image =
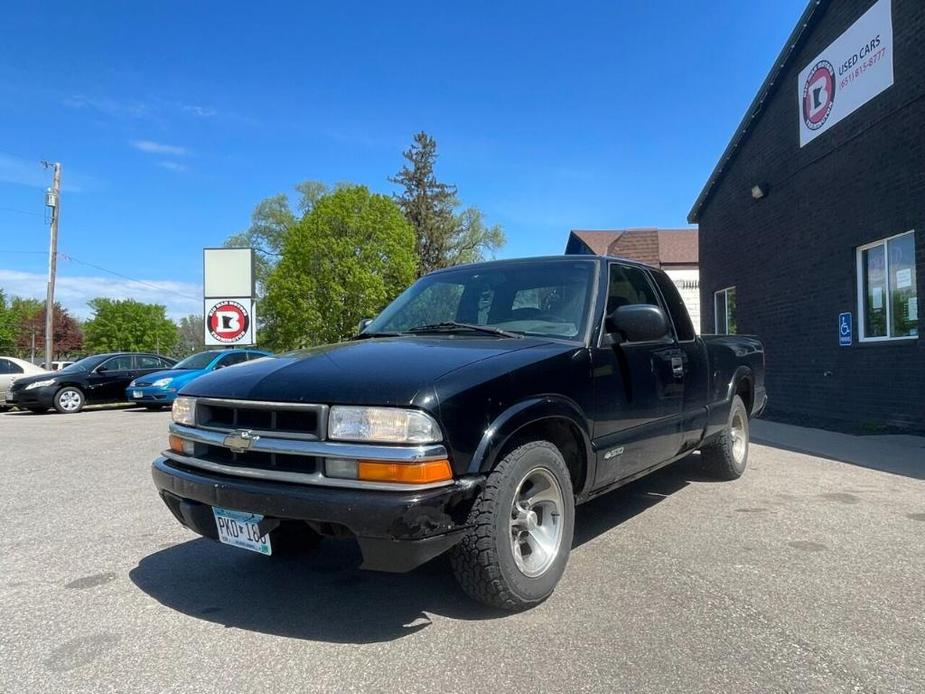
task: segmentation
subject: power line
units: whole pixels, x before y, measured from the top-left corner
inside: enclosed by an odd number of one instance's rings
[[[39,217],[43,216],[42,213],[33,211],[22,210],[20,209],[8,207],[0,207],[0,211],[12,212],[21,214],[39,216]]]
[[[61,260],[73,262],[88,267],[92,268],[135,283],[157,291],[173,294],[180,297],[196,301],[200,301],[202,297],[195,297],[144,281],[136,279],[93,263],[86,262],[64,252],[59,252],[58,256]],[[46,251],[16,250],[0,250],[0,254],[20,254],[45,255]]]
[[[202,297],[195,297],[160,286],[136,279],[101,266],[81,260],[73,256],[63,253],[58,254],[63,260],[70,261],[89,267],[144,286],[151,289],[161,292],[165,292],[188,299],[196,301],[200,301]]]

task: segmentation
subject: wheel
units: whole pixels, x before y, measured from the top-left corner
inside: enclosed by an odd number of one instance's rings
[[[749,422],[747,410],[741,398],[737,394],[733,400],[727,425],[716,441],[702,448],[701,453],[704,463],[709,472],[720,479],[729,480],[738,479],[744,473],[747,463],[749,440]]]
[[[450,552],[450,563],[458,583],[469,596],[487,605],[510,610],[522,609],[539,603],[551,594],[564,572],[571,546],[574,523],[574,498],[569,472],[559,450],[548,441],[536,441],[522,445],[508,454],[489,475],[484,488],[476,500],[468,518],[469,527],[462,539]]]
[[[85,402],[85,398],[83,393],[79,388],[73,387],[64,387],[57,392],[54,397],[54,407],[59,413],[66,414],[70,414],[79,412],[83,409]]]
[[[48,408],[44,407],[28,407],[27,409],[31,412],[35,414],[42,414],[46,413]]]

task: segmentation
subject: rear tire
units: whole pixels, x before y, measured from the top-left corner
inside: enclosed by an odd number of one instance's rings
[[[703,447],[701,451],[702,459],[708,471],[715,477],[725,480],[735,480],[742,476],[746,468],[748,455],[749,439],[749,423],[747,410],[740,396],[736,395],[733,400],[727,424],[718,438],[714,442]]]
[[[533,606],[548,598],[558,583],[566,567],[572,542],[574,522],[574,498],[569,472],[560,451],[548,441],[536,441],[522,445],[508,454],[488,476],[485,487],[475,501],[468,518],[469,527],[462,539],[450,552],[451,567],[458,583],[469,596],[484,604],[501,609],[516,610]]]
[[[84,394],[79,388],[68,386],[60,389],[55,395],[53,401],[55,409],[60,413],[65,414],[72,414],[80,412],[83,408],[85,404],[85,398]]]

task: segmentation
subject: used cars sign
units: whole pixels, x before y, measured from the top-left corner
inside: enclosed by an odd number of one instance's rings
[[[800,146],[802,147],[893,84],[893,54],[891,0],[880,0],[802,70],[798,78],[798,93],[800,116]]]

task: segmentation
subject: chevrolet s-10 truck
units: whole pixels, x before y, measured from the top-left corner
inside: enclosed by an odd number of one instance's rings
[[[324,536],[357,540],[363,557],[362,568],[406,572],[448,550],[452,569],[465,593],[486,604],[507,609],[527,608],[549,597],[563,574],[572,544],[575,506],[700,450],[704,465],[717,477],[731,481],[742,475],[748,462],[749,420],[766,406],[763,345],[756,338],[738,335],[697,336],[676,287],[663,271],[615,257],[565,256],[489,262],[440,270],[420,278],[350,340],[258,360],[201,377],[182,389],[173,406],[168,449],[153,462],[153,479],[162,498],[179,522],[201,535],[267,555],[313,546]]]

